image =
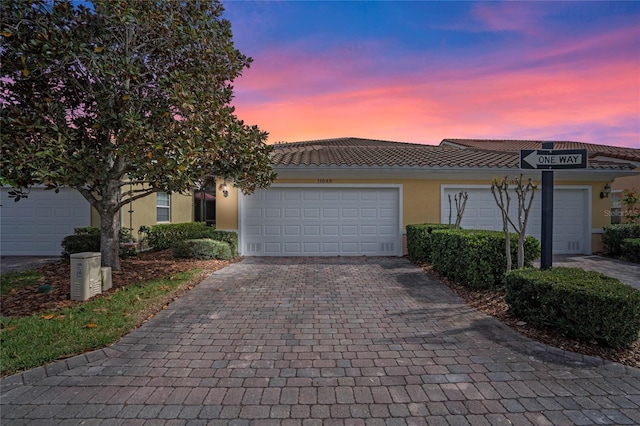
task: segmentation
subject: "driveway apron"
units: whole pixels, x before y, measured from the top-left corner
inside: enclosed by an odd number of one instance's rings
[[[640,370],[544,346],[519,335],[498,321],[466,306],[451,290],[403,258],[247,258],[211,275],[208,279],[112,347],[2,379],[1,418],[3,425],[43,424],[136,425],[148,424],[365,425],[441,424],[446,425],[539,425],[640,424]]]

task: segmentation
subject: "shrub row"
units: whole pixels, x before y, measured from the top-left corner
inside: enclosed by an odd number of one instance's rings
[[[86,252],[100,252],[100,238],[101,232],[99,227],[83,227],[74,229],[74,234],[67,236],[61,241],[62,250],[62,257],[68,257],[72,254]],[[132,238],[131,232],[127,229],[121,229],[119,238],[120,242],[119,253],[121,257],[135,255],[135,250],[124,246],[124,243],[130,241]]]
[[[559,268],[542,271],[533,269],[511,271],[506,277],[506,300],[510,310],[514,315],[536,327],[552,327],[571,337],[593,341],[616,348],[625,348],[638,339],[640,330],[640,291],[615,279],[599,273],[575,268]]]
[[[473,289],[482,289],[503,286],[506,269],[505,234],[501,231],[467,230],[434,230],[430,235],[430,243],[432,263],[433,268],[436,272]],[[540,244],[534,237],[527,237],[525,241],[525,267],[531,267],[534,260],[538,258],[540,253]],[[513,263],[517,266],[517,235],[511,234],[511,248]]]
[[[150,247],[159,250],[167,249],[177,242],[190,239],[195,239],[204,238],[204,234],[207,229],[206,223],[202,222],[186,222],[188,223],[161,224],[152,226],[148,232],[148,243]]]
[[[450,229],[449,225],[443,224],[413,224],[406,226],[407,236],[407,249],[409,258],[415,262],[431,262],[431,233],[437,229]]]
[[[190,222],[188,223],[164,224],[152,226],[148,232],[148,238],[149,246],[157,250],[172,248],[176,243],[187,240],[208,239],[220,241],[227,243],[234,258],[238,252],[238,237],[235,232],[218,230],[212,227],[207,226],[204,222]]]
[[[622,247],[622,251],[623,253],[622,258],[629,261],[633,262],[640,263],[640,238],[628,238],[623,240]]]
[[[232,254],[229,244],[225,242],[209,239],[192,239],[175,242],[172,247],[173,256],[177,258],[210,259],[216,259],[229,260],[234,257]]]
[[[635,239],[640,238],[640,224],[613,224],[611,225],[607,225],[603,227],[604,232],[603,237],[603,253],[608,256],[622,258],[626,256],[624,242],[625,239]]]

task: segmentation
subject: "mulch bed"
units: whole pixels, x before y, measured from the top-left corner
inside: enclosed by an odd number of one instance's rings
[[[44,276],[39,283],[32,286],[22,288],[0,298],[0,308],[3,316],[10,317],[18,317],[54,311],[84,303],[80,301],[70,301],[70,261],[68,259],[44,265],[38,269]],[[112,272],[112,288],[95,297],[100,297],[132,284],[173,276],[177,273],[200,268],[202,272],[197,278],[202,279],[211,273],[230,264],[230,261],[212,260],[173,259],[170,249],[156,252],[142,252],[138,256],[121,259],[121,272]],[[45,294],[38,292],[38,288],[46,283],[52,286],[52,290]]]
[[[430,265],[424,264],[421,268],[442,282],[450,288],[464,300],[466,304],[475,308],[484,313],[494,317],[523,335],[543,344],[565,350],[585,355],[594,356],[625,365],[640,368],[640,340],[636,341],[630,348],[623,350],[603,347],[594,342],[587,342],[569,338],[552,329],[536,329],[510,314],[503,292],[496,290],[484,290],[480,291],[472,290],[441,276],[432,270]]]

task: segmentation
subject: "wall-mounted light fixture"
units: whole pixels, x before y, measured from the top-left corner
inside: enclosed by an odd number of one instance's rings
[[[611,188],[609,184],[607,182],[604,187],[602,192],[600,192],[600,197],[601,199],[608,198],[611,193]]]
[[[222,189],[223,195],[225,198],[228,197],[229,193],[228,188],[226,183],[225,182],[222,186]]]

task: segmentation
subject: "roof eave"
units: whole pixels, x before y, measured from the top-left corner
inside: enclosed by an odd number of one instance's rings
[[[541,174],[539,170],[524,170],[514,166],[475,167],[441,166],[418,167],[414,166],[354,166],[322,165],[276,165],[272,168],[277,172],[280,179],[376,179],[380,180],[404,178],[409,179],[425,179],[432,178],[455,179],[459,178],[472,179],[490,179],[495,176],[502,175],[513,175],[522,173],[525,177],[540,178]],[[589,169],[565,170],[558,170],[554,171],[556,180],[597,181],[608,181],[620,177],[638,175],[640,172],[622,168],[610,169]]]

